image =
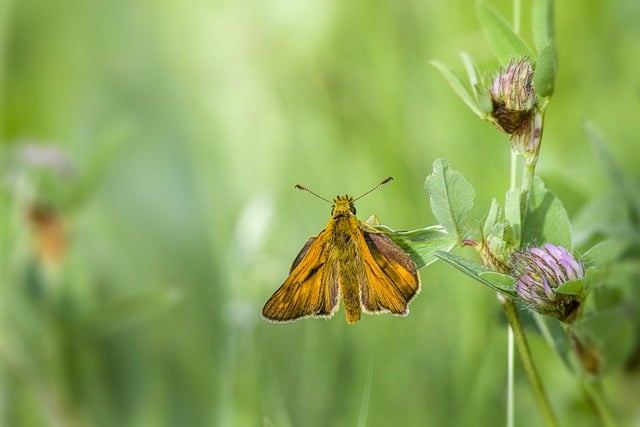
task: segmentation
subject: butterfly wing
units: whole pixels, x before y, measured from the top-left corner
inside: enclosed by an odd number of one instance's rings
[[[337,308],[339,292],[338,287],[338,270],[336,262],[328,262],[328,249],[329,237],[326,231],[322,231],[318,236],[310,238],[304,246],[294,261],[289,276],[283,284],[271,297],[266,303],[263,309],[262,314],[265,319],[275,322],[287,322],[306,317],[331,317]]]
[[[317,236],[311,236],[307,241],[294,260],[290,269],[290,274],[296,268],[309,251],[310,248],[317,238]]]
[[[417,271],[417,267],[407,254],[388,237],[382,233],[362,230],[362,236],[365,241],[368,251],[363,254],[365,277],[361,282],[361,299],[363,311],[371,313],[390,312],[397,315],[405,316],[409,313],[408,304],[420,291],[420,279]]]

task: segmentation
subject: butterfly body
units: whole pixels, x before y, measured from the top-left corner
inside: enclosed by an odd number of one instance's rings
[[[408,303],[420,290],[420,281],[415,263],[388,237],[371,226],[358,220],[352,198],[347,195],[337,197],[333,200],[332,215],[325,229],[318,235],[309,239],[294,261],[288,278],[266,303],[263,309],[263,317],[274,322],[287,322],[306,317],[331,317],[337,308],[341,296],[348,323],[355,323],[361,318],[361,311],[372,313],[390,312],[402,316],[408,314]]]

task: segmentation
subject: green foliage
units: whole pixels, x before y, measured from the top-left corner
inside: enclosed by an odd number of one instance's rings
[[[557,70],[557,57],[554,44],[549,44],[539,51],[536,63],[536,67],[534,77],[534,85],[537,95],[541,97],[551,97],[554,93]]]
[[[506,66],[515,59],[517,60],[523,57],[533,58],[534,56],[532,52],[525,42],[513,31],[513,29],[493,7],[484,2],[479,2],[477,7],[479,19],[490,47],[498,60],[503,66]]]
[[[440,226],[432,226],[409,231],[395,231],[388,227],[383,225],[378,225],[376,228],[387,233],[389,237],[405,251],[409,254],[413,261],[417,264],[418,268],[426,267],[434,262],[438,259],[436,255],[436,251],[449,251],[457,242],[454,236],[448,233]]]
[[[432,211],[442,227],[460,243],[467,237],[466,224],[470,211],[472,210],[475,198],[475,191],[469,182],[459,173],[454,170],[449,168],[447,160],[439,159],[434,161],[432,173],[426,178],[425,187],[429,195]]]
[[[521,207],[522,203],[521,201],[522,193],[521,189],[512,189],[506,192],[505,200],[504,217],[508,224],[509,225],[510,235],[505,238],[511,245],[516,248],[520,247],[522,238],[522,216]]]
[[[508,277],[499,273],[491,271],[482,265],[469,259],[451,253],[441,252],[437,252],[436,256],[461,272],[495,291],[514,297],[516,296],[513,286],[514,281],[507,278]]]
[[[531,25],[535,48],[538,52],[542,52],[546,48],[551,45],[555,38],[553,2],[552,0],[535,0],[533,3],[531,18],[532,23]]]
[[[546,242],[561,246],[571,250],[572,244],[571,223],[568,215],[561,201],[550,191],[546,187],[541,179],[537,177],[534,181],[533,188],[529,201],[528,211],[523,229],[522,243],[526,245],[534,245]]]
[[[438,61],[433,60],[429,63],[438,70],[442,75],[454,91],[473,112],[480,118],[484,118],[487,112],[485,105],[478,102],[478,99],[473,97],[460,78],[444,64]],[[475,91],[476,84],[472,84],[471,88]]]

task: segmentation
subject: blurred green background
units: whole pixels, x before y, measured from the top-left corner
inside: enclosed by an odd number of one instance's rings
[[[2,162],[0,257],[0,425],[12,426],[430,426],[503,425],[505,414],[506,378],[506,326],[495,294],[438,263],[421,271],[423,287],[407,318],[365,316],[357,325],[347,326],[342,309],[332,320],[307,320],[285,325],[268,324],[260,318],[261,306],[286,277],[290,264],[307,238],[325,227],[330,207],[292,187],[298,182],[327,197],[364,192],[390,174],[396,180],[357,203],[361,220],[375,212],[383,223],[400,230],[434,224],[423,185],[434,158],[445,157],[472,182],[478,193],[475,216],[479,221],[493,197],[501,198],[508,185],[509,146],[490,124],[478,121],[427,62],[438,58],[463,73],[458,51],[469,51],[487,72],[498,69],[482,36],[471,0],[430,1],[190,0],[186,1],[4,0],[0,2],[0,126]],[[640,3],[636,0],[557,2],[556,19],[560,69],[555,97],[548,113],[539,171],[573,216],[586,201],[610,188],[582,133],[581,120],[590,119],[602,129],[625,170],[637,174],[640,155]],[[543,379],[563,425],[598,425],[575,380],[531,325],[531,345]],[[612,372],[603,383],[613,411],[624,426],[640,424],[638,373]],[[516,369],[516,425],[542,425],[542,419],[520,367]],[[523,34],[528,35],[529,1],[523,1]],[[511,14],[509,1],[494,2],[507,17]]]

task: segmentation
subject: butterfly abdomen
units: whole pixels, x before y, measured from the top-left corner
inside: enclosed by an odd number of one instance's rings
[[[347,215],[335,219],[335,230],[333,234],[333,246],[332,255],[338,266],[339,272],[339,287],[348,323],[353,323],[359,320],[361,315],[360,280],[364,273],[362,267],[360,249],[358,245],[358,238],[361,238],[358,220],[354,215]]]

